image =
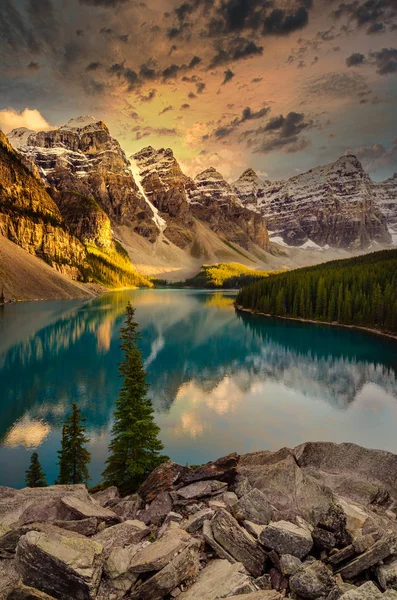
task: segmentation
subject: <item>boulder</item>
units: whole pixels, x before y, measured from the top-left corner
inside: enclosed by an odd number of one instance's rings
[[[110,486],[110,487],[92,494],[91,493],[91,498],[95,500],[99,504],[106,508],[107,502],[115,500],[120,499],[120,495],[118,489],[114,486]]]
[[[188,473],[189,469],[171,461],[168,461],[163,463],[152,472],[138,490],[138,494],[145,503],[150,502],[155,499],[158,494],[163,491],[168,491],[172,489],[173,485],[177,483],[183,474]]]
[[[382,560],[397,552],[397,536],[394,534],[389,534],[378,541],[370,548],[365,552],[354,559],[346,565],[341,568],[338,572],[342,577],[344,579],[352,579],[365,570],[378,564]]]
[[[137,517],[147,525],[151,523],[156,524],[160,524],[164,519],[168,513],[172,511],[173,503],[170,494],[165,491],[161,491],[158,495],[152,502],[148,508],[137,513]]]
[[[237,503],[234,505],[232,510],[233,514],[238,521],[248,520],[259,525],[266,525],[273,519],[275,511],[268,501],[266,495],[261,491],[255,488],[254,488],[239,499]]]
[[[349,545],[341,550],[335,552],[329,556],[327,562],[334,567],[341,563],[346,561],[356,555],[356,553],[353,545]]]
[[[249,573],[258,578],[263,572],[265,563],[265,554],[259,545],[238,523],[226,510],[221,510],[216,513],[211,522],[212,533],[215,540],[231,555],[239,562],[243,564]]]
[[[106,577],[110,584],[111,588],[125,593],[128,592],[138,579],[139,575],[131,572],[130,567],[132,560],[136,554],[151,542],[144,541],[136,545],[132,545],[125,547],[116,547],[112,548],[104,565],[104,572]]]
[[[150,531],[145,525],[144,523],[138,520],[128,520],[124,522],[107,528],[95,535],[92,539],[102,545],[106,556],[112,548],[117,548],[137,544],[145,537],[149,535]]]
[[[203,529],[202,531],[205,542],[214,550],[216,554],[219,558],[228,560],[229,562],[233,564],[237,562],[232,555],[227,552],[214,538],[212,531],[211,523],[206,520],[203,524]]]
[[[179,600],[215,600],[219,598],[226,598],[234,595],[245,594],[256,590],[247,572],[241,563],[230,564],[228,561],[216,559],[210,562],[199,574],[195,582],[188,590],[179,595]]]
[[[209,508],[198,512],[194,514],[188,519],[185,529],[188,533],[193,533],[199,530],[203,525],[204,521],[212,519],[214,515],[214,511]]]
[[[369,513],[365,511],[363,507],[359,506],[355,503],[351,502],[347,502],[344,498],[338,497],[337,501],[339,505],[342,509],[346,517],[346,523],[345,527],[349,534],[354,537],[361,534],[365,523],[369,517]]]
[[[180,482],[185,485],[198,481],[211,480],[215,480],[225,482],[229,484],[233,483],[236,477],[237,471],[237,467],[240,456],[236,453],[232,453],[213,462],[211,462],[188,471],[181,474],[180,478]]]
[[[340,600],[381,600],[383,596],[379,590],[373,582],[367,582],[362,585],[354,590],[348,591],[341,596],[340,595]],[[391,596],[385,596],[385,600],[387,598],[391,600]]]
[[[34,588],[25,585],[20,583],[7,595],[7,600],[55,600],[54,597],[49,595]]]
[[[30,522],[55,520],[56,519],[65,519],[63,508],[59,502],[60,498],[68,496],[77,497],[85,501],[91,501],[85,485],[55,485],[42,488],[25,488],[21,490],[15,490],[10,488],[0,487],[0,521],[7,525],[18,522],[22,524]],[[22,515],[26,514],[26,518]]]
[[[347,528],[347,518],[345,512],[340,504],[333,503],[326,512],[319,520],[317,526],[334,534],[336,546],[343,548],[351,543],[352,537]]]
[[[43,532],[31,531],[20,539],[16,552],[17,569],[21,576],[24,584],[38,589],[60,600],[69,600],[73,598],[77,600],[89,600],[95,597],[100,581],[102,570],[102,546],[97,542],[81,537],[70,537],[55,534],[49,535]]]
[[[289,522],[283,521],[279,521],[270,524],[264,528],[260,535],[259,542],[265,546],[274,550],[280,554],[290,554],[299,558],[302,558],[308,554],[312,548],[313,542],[310,532],[306,529]]]
[[[333,500],[332,492],[313,477],[300,468],[291,450],[285,448],[276,452],[262,451],[241,456],[239,463],[239,476],[246,477],[251,486],[260,490],[266,495],[268,501],[279,513],[278,518],[294,521],[297,515],[302,516],[313,525],[317,525],[319,517],[326,512]]]
[[[98,525],[98,519],[95,517],[91,517],[79,520],[65,521],[57,520],[52,522],[53,525],[66,530],[78,533],[85,536],[92,536],[96,533]]]
[[[367,449],[352,443],[344,443],[340,444],[320,442],[309,442],[296,447],[293,452],[298,464],[307,474],[313,474],[327,486],[343,497],[368,506],[379,492],[379,488],[386,490],[390,495],[392,499],[397,500],[397,490],[396,486],[397,474],[397,456],[389,452],[379,450]]]
[[[231,509],[238,501],[238,497],[234,492],[230,491],[228,491],[223,494],[222,498],[226,505],[228,509]]]
[[[17,584],[19,579],[19,575],[16,568],[16,560],[4,559],[0,559],[0,580],[1,584],[0,593],[0,598],[7,598],[7,595],[14,589]]]
[[[169,593],[182,583],[195,577],[199,570],[199,556],[197,540],[192,540],[186,547],[169,561],[161,570],[151,577],[133,588],[130,594],[130,599],[141,600],[160,600],[167,596]]]
[[[223,492],[227,489],[227,484],[216,480],[211,480],[207,481],[199,481],[183,487],[172,493],[172,497],[175,499],[176,503],[180,503],[184,501],[194,501],[200,498],[221,494]]]
[[[302,566],[300,559],[295,556],[289,554],[285,554],[280,557],[279,563],[280,569],[282,574],[288,576],[294,575]]]
[[[376,568],[376,576],[379,583],[382,589],[384,590],[392,588],[393,589],[397,589],[397,557],[393,557],[387,560]]]
[[[83,537],[79,533],[60,528],[54,525],[54,522],[42,522],[38,523],[31,523],[13,528],[6,532],[2,538],[0,538],[0,551],[6,552],[7,554],[11,554],[15,553],[20,538],[30,531],[38,531],[43,532],[50,536],[55,535],[62,535],[68,537]]]
[[[321,550],[330,550],[336,546],[336,540],[335,536],[332,532],[325,529],[318,527],[314,527],[311,533],[313,540],[315,548]]]
[[[70,514],[70,520],[92,518],[92,517],[97,518],[99,522],[104,522],[107,524],[114,524],[120,522],[120,518],[111,510],[93,502],[90,498],[87,501],[75,496],[66,496],[61,498],[61,502],[62,504]]]
[[[124,519],[133,520],[137,518],[137,515],[140,509],[142,509],[142,501],[137,495],[132,497],[128,498],[109,500],[107,504],[107,508],[111,509],[116,515]]]
[[[290,578],[289,583],[291,590],[300,596],[312,600],[326,596],[336,584],[331,571],[320,561],[314,561],[304,565]]]
[[[135,555],[131,562],[130,568],[133,573],[144,573],[161,570],[171,561],[174,556],[182,551],[192,540],[191,536],[182,529],[174,529],[166,532],[162,538],[147,546]]]
[[[233,487],[233,489],[236,494],[238,498],[240,498],[249,492],[252,488],[252,486],[249,481],[247,477],[242,475],[238,473],[235,480]]]

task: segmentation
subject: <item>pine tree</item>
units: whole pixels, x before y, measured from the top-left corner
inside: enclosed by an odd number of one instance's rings
[[[25,482],[27,487],[33,488],[38,487],[46,487],[47,485],[45,475],[43,471],[40,463],[38,459],[38,454],[39,453],[35,452],[31,455],[31,459],[29,468],[26,472]]]
[[[122,349],[124,358],[119,367],[120,375],[123,379],[122,387],[117,401],[114,417],[115,421],[112,432],[113,437],[109,445],[110,455],[106,461],[107,465],[103,474],[105,485],[116,485],[122,494],[127,494],[135,491],[151,471],[168,458],[159,454],[164,447],[158,437],[160,429],[154,421],[154,412],[151,400],[147,397],[148,387],[141,354],[137,344],[140,336],[135,318],[135,310],[129,302],[126,308],[126,318],[125,325],[121,330]]]
[[[85,427],[83,424],[85,420],[81,415],[80,410],[74,402],[72,408],[72,413],[66,420],[62,430],[62,436],[61,449],[58,453],[59,457],[59,475],[56,483],[64,485],[69,484],[78,484],[87,483],[90,478],[87,466],[91,459],[91,455],[85,447],[85,444],[89,442],[89,439],[85,437]]]

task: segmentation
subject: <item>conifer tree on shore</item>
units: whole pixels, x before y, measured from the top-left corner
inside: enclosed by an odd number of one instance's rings
[[[34,451],[31,457],[29,469],[26,472],[25,482],[27,487],[33,488],[40,487],[47,487],[46,477],[43,471],[40,463],[38,459],[38,453]]]
[[[158,436],[160,429],[154,421],[154,412],[152,402],[147,396],[148,386],[141,353],[137,344],[140,335],[135,317],[135,310],[129,302],[126,308],[126,318],[125,325],[121,330],[122,349],[124,357],[119,367],[120,375],[124,380],[116,404],[112,433],[113,437],[109,445],[110,455],[106,462],[106,467],[103,474],[105,486],[116,485],[122,494],[128,494],[134,492],[145,479],[150,472],[168,458],[160,454],[163,449],[163,445]]]
[[[59,475],[56,484],[66,485],[67,484],[86,484],[90,478],[88,470],[88,465],[92,457],[84,445],[90,441],[85,435],[86,430],[84,424],[86,419],[81,416],[81,411],[74,402],[72,408],[72,413],[66,420],[62,430],[62,436],[61,449],[58,453],[59,457]]]

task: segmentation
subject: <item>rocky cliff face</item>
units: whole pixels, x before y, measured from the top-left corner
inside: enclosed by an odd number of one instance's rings
[[[28,160],[36,166],[47,184],[57,190],[57,200],[68,216],[72,211],[76,201],[70,193],[77,195],[88,200],[88,205],[93,198],[96,205],[94,214],[100,206],[115,224],[127,224],[145,237],[154,239],[158,232],[153,219],[153,212],[141,194],[130,169],[130,164],[116,139],[111,137],[108,129],[102,121],[89,116],[71,120],[61,128],[55,130],[35,133],[25,129],[14,130],[8,137],[13,146]],[[70,201],[72,205],[69,210],[66,206]],[[79,230],[85,226],[76,225]],[[84,211],[88,210],[87,201]],[[91,233],[98,238],[99,234]]]
[[[56,204],[47,192],[42,182],[33,175],[25,166],[9,144],[5,136],[0,131],[0,233],[30,253],[43,259],[56,269],[76,279],[80,277],[82,272],[87,267],[85,246],[66,227],[61,214]]]
[[[168,460],[153,471],[134,495],[122,498],[114,486],[90,495],[84,485],[55,486],[19,490],[0,488],[0,569],[3,597],[9,600],[106,600],[128,598],[139,600],[216,600],[222,598],[257,600],[280,600],[287,598],[305,600],[396,600],[397,560],[396,490],[397,456],[387,452],[367,449],[351,444],[319,443],[303,443],[294,449],[284,448],[276,452],[262,451],[240,456],[235,453],[196,468],[188,468]]]
[[[266,185],[259,185],[252,174],[241,178],[235,184],[235,189],[243,202],[252,207],[256,205],[257,209],[264,217],[272,236],[282,240],[289,245],[300,246],[310,241],[322,247],[327,246],[338,248],[357,249],[368,248],[373,241],[387,244],[391,242],[385,216],[377,204],[373,183],[355,156],[343,156],[336,162],[323,167],[319,167],[285,181],[274,182]]]
[[[374,184],[373,188],[376,198],[378,204],[387,221],[394,244],[397,244],[397,173],[394,173],[394,175],[388,179],[382,182]]]
[[[266,191],[271,184],[268,180],[261,179],[253,169],[247,169],[232,186],[235,193],[244,205],[245,206],[253,210],[257,210],[258,205],[262,202],[265,197]]]
[[[188,191],[192,213],[199,219],[208,223],[217,234],[231,242],[237,243],[244,248],[248,248],[253,243],[266,251],[269,247],[269,243],[267,231],[264,221],[259,214],[245,207],[236,195],[231,187],[216,169],[210,168],[196,176],[194,182],[196,186]]]
[[[266,228],[260,215],[244,207],[229,185],[215,169],[211,168],[200,174],[193,180],[184,174],[170,149],[153,150],[152,146],[144,149],[133,157],[137,164],[142,178],[142,184],[146,193],[167,223],[166,237],[183,248],[194,240],[195,226],[196,220],[204,223],[221,238],[246,248],[254,244],[263,249],[268,249],[268,238]]]

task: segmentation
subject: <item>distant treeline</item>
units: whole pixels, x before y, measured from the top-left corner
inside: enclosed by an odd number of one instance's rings
[[[300,269],[268,277],[242,289],[236,298],[236,304],[253,311],[278,316],[284,316],[352,325],[373,328],[392,333],[397,333],[397,250],[386,250],[354,258],[330,262],[312,267]]]
[[[211,265],[203,265],[200,271],[193,277],[181,282],[168,283],[162,280],[154,280],[156,287],[164,287],[164,286],[177,288],[182,287],[187,287],[203,289],[236,289],[268,276],[270,272],[252,269],[239,263],[219,263]]]

